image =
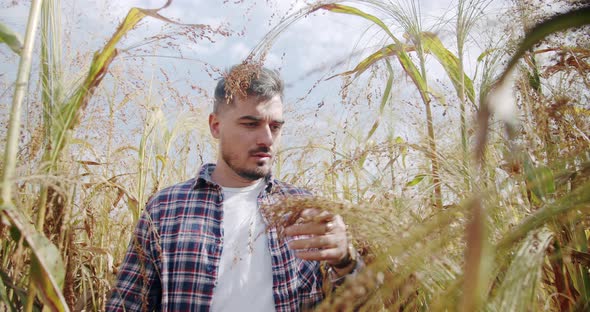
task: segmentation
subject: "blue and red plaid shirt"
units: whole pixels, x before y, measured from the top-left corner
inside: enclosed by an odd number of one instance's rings
[[[211,305],[223,244],[222,222],[223,218],[223,196],[222,188],[211,180],[211,174],[215,168],[215,164],[207,164],[202,167],[198,177],[162,190],[152,196],[138,223],[123,262],[119,270],[117,282],[107,303],[106,311],[208,311]],[[288,247],[284,240],[279,240],[277,229],[271,228],[266,232],[272,261],[273,293],[276,311],[298,311],[312,307],[321,301],[324,296],[322,291],[323,277],[320,262],[301,260]],[[258,204],[271,204],[285,196],[308,196],[308,192],[268,177],[266,187],[258,197]]]

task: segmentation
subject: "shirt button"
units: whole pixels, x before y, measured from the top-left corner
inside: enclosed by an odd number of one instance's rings
[[[206,266],[206,272],[210,274],[213,273],[214,269],[214,266],[210,264]]]

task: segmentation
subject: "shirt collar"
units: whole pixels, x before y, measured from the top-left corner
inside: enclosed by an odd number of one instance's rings
[[[202,187],[206,185],[210,185],[218,187],[220,186],[212,180],[212,174],[214,170],[216,165],[212,163],[207,163],[202,166],[200,170],[197,178],[193,186],[194,189]],[[276,182],[273,177],[272,173],[265,177],[266,186],[265,189],[269,193]]]

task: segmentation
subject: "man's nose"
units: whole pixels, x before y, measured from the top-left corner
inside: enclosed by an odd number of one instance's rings
[[[257,144],[259,145],[266,146],[270,146],[274,143],[274,138],[271,130],[269,125],[264,125],[266,126],[261,127],[257,134]]]

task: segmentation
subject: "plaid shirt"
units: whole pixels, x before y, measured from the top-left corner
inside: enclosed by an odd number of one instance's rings
[[[208,164],[203,166],[198,177],[162,190],[151,198],[136,228],[123,263],[120,268],[116,285],[106,306],[106,311],[135,311],[144,310],[167,311],[206,311],[210,310],[223,244],[222,222],[223,218],[223,201],[222,188],[211,180],[211,174],[216,165]],[[279,241],[277,230],[271,227],[267,233],[270,254],[272,259],[273,293],[276,311],[297,311],[312,307],[323,299],[322,287],[323,279],[320,262],[302,260],[297,258],[284,241]],[[266,187],[258,197],[258,204],[271,204],[284,196],[304,196],[310,193],[268,177]]]

